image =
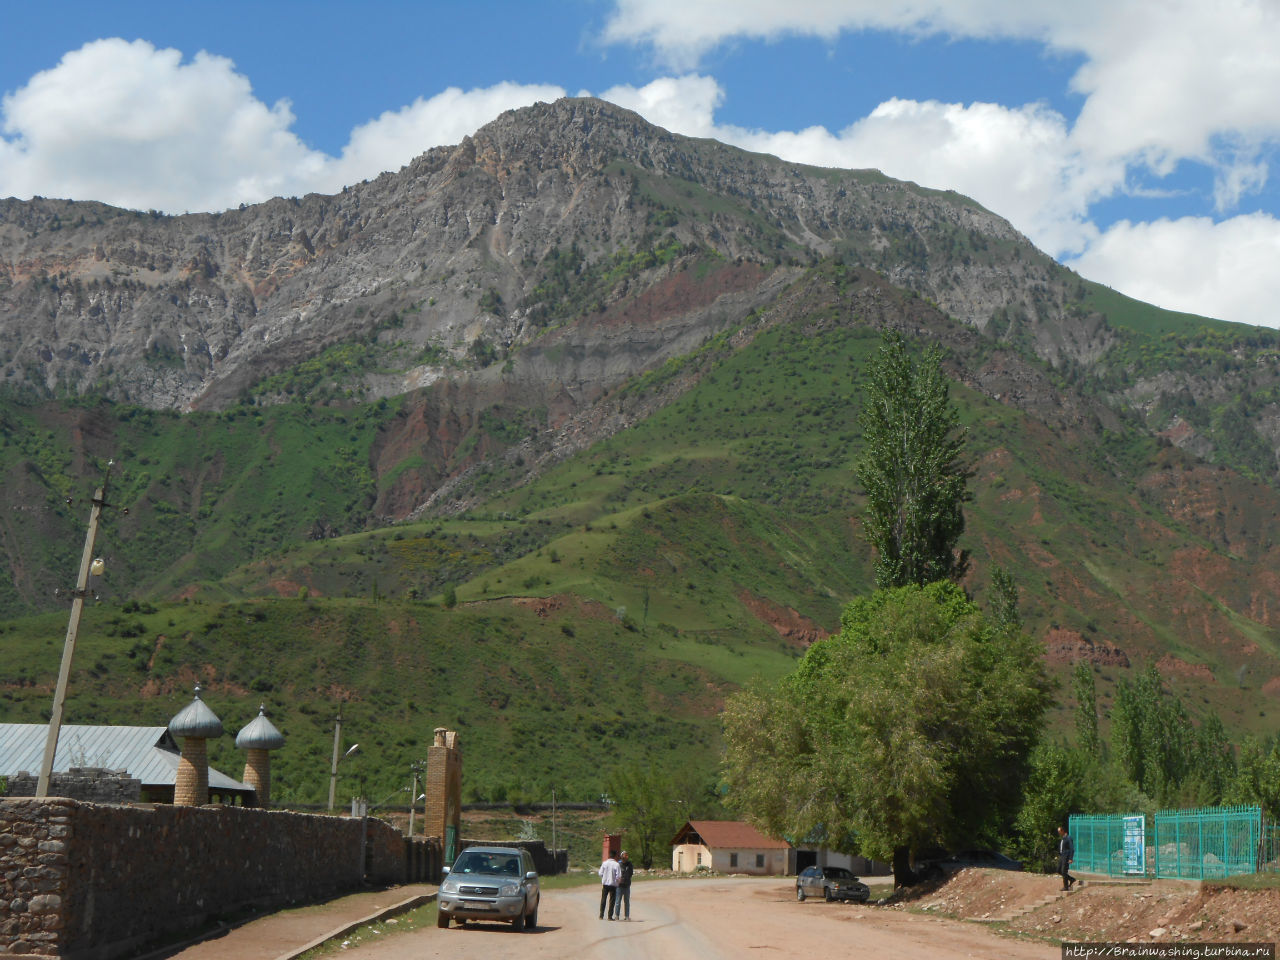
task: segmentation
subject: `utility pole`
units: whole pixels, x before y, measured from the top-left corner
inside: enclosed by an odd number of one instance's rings
[[[339,758],[342,715],[341,704],[335,722],[333,748],[328,800],[328,812],[333,813],[336,792],[337,770]]]
[[[80,568],[73,596],[71,611],[55,693],[42,764],[36,791],[36,798],[47,797],[61,726],[67,688],[84,601],[89,594],[87,587],[90,574],[99,575],[102,571],[102,561],[93,559],[92,555],[101,511],[106,504],[105,497],[111,468],[114,462],[109,460],[102,484],[97,490],[93,499]]]
[[[417,798],[418,766],[416,763],[411,763],[412,781],[410,791],[409,810],[408,837],[414,836],[414,824]]]

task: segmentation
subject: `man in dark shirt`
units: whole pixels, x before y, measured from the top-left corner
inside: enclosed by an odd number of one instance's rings
[[[618,895],[621,902],[620,912],[625,912],[625,920],[630,921],[630,889],[634,866],[627,851],[623,850],[621,854],[620,867],[620,877],[618,887]]]
[[[1074,858],[1074,841],[1064,826],[1058,826],[1058,832],[1060,839],[1059,848],[1058,871],[1062,877],[1063,883],[1063,890],[1069,890],[1076,880],[1069,872],[1069,867]]]

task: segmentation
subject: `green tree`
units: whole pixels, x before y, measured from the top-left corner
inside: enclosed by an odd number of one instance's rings
[[[1117,685],[1112,718],[1112,736],[1116,759],[1126,776],[1144,793],[1161,803],[1169,799],[1187,774],[1192,745],[1191,724],[1179,697],[1166,695],[1162,679],[1153,664],[1130,681],[1122,679]]]
[[[991,615],[998,625],[1019,630],[1023,624],[1018,610],[1019,592],[1016,583],[1012,575],[1001,566],[993,566],[991,576],[991,588],[992,592]]]
[[[917,363],[909,354],[904,341],[897,333],[886,333],[868,368],[861,419],[864,449],[855,469],[868,497],[863,526],[876,553],[876,582],[882,588],[928,583],[944,579],[959,580],[967,570],[968,554],[955,548],[964,528],[963,504],[967,498],[968,472],[961,461],[965,437],[949,395],[948,379],[941,370],[942,350],[931,346]]]
[[[1241,804],[1257,804],[1262,806],[1265,815],[1273,821],[1280,816],[1280,740],[1273,742],[1269,747],[1250,734],[1241,743],[1236,771],[1226,797],[1229,802]]]
[[[611,803],[611,826],[624,835],[624,845],[635,851],[638,864],[645,869],[652,868],[660,853],[665,861],[670,858],[668,843],[687,819],[717,816],[719,812],[718,805],[710,796],[704,785],[698,783],[695,772],[687,770],[671,773],[659,767],[631,765],[615,769],[607,781],[607,790]]]
[[[1101,744],[1098,728],[1096,693],[1096,686],[1092,670],[1088,661],[1077,661],[1073,671],[1072,688],[1077,703],[1075,718],[1076,737],[1077,747],[1088,757],[1096,760],[1101,758]]]
[[[1235,762],[1220,719],[1213,712],[1205,716],[1197,728],[1179,696],[1166,688],[1154,664],[1149,666],[1131,681],[1118,682],[1112,717],[1112,738],[1116,761],[1126,776],[1159,805],[1207,805],[1217,803],[1231,791],[1236,775]]]
[[[880,591],[851,603],[843,613],[841,634],[813,645],[794,673],[775,688],[751,687],[729,699],[724,715],[726,742],[725,776],[731,802],[763,830],[779,836],[820,841],[834,848],[893,860],[896,882],[910,882],[912,853],[934,845],[956,845],[1006,834],[1022,801],[1022,788],[1048,699],[1048,686],[1036,643],[1024,633],[999,627],[983,615],[958,586],[944,581]]]

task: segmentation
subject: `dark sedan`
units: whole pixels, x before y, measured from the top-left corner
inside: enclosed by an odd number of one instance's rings
[[[850,871],[842,867],[827,867],[811,866],[802,871],[796,878],[796,895],[799,902],[811,896],[822,896],[826,901],[843,900],[858,902],[867,902],[870,894],[869,888]]]

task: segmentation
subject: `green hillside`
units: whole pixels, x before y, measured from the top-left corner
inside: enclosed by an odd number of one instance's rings
[[[389,473],[378,473],[373,452],[395,426],[405,404],[236,407],[222,414],[165,415],[96,403],[3,407],[0,464],[14,506],[2,527],[10,571],[0,596],[0,719],[33,721],[46,717],[66,615],[53,593],[75,569],[89,493],[107,456],[118,458],[98,550],[109,563],[84,622],[66,722],[164,723],[188,700],[195,680],[232,735],[263,703],[290,743],[276,758],[279,798],[310,803],[325,798],[334,713],[342,703],[346,740],[363,748],[344,768],[344,792],[396,799],[436,725],[462,731],[467,799],[594,799],[615,765],[657,765],[715,776],[722,696],[755,677],[780,677],[814,637],[836,629],[843,604],[872,586],[870,554],[859,534],[860,495],[854,477],[861,367],[881,336],[866,306],[876,304],[897,322],[926,324],[949,346],[973,472],[965,545],[974,557],[968,589],[982,601],[994,563],[1015,573],[1027,625],[1060,669],[1079,655],[1096,662],[1104,706],[1118,678],[1140,664],[1168,657],[1170,681],[1239,732],[1270,729],[1268,679],[1280,674],[1280,647],[1259,599],[1280,503],[1268,485],[1196,461],[1039,364],[977,338],[918,299],[829,264],[792,288],[784,302],[615,392],[604,402],[647,413],[626,428],[532,475],[514,454],[525,435],[507,419],[476,417],[455,448],[475,457],[456,491],[469,508],[389,525],[369,512]],[[998,367],[1039,405],[1014,406],[972,385]],[[215,766],[239,774],[230,735],[212,749]],[[392,470],[414,470],[410,452]]]

